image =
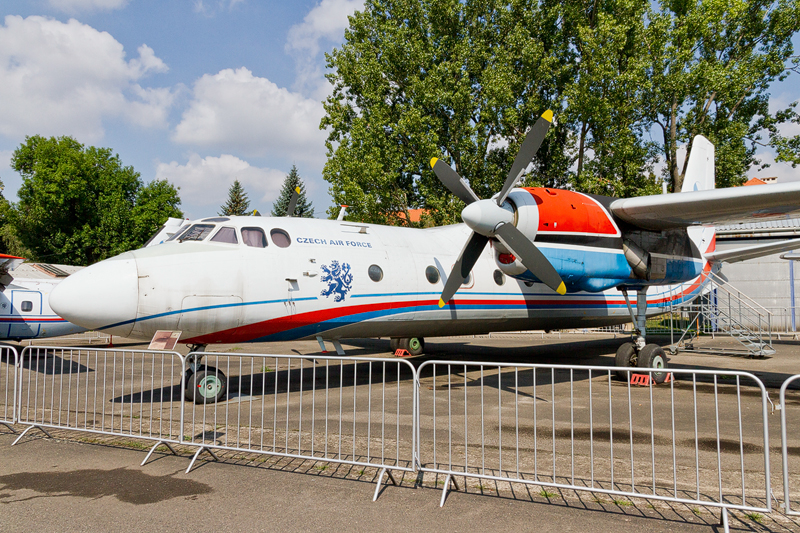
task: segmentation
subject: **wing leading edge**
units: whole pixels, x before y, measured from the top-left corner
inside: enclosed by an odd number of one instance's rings
[[[800,214],[800,181],[787,183],[695,191],[621,199],[613,201],[610,208],[617,217],[635,226],[650,230],[661,230],[698,225],[715,225],[736,222],[761,221]]]

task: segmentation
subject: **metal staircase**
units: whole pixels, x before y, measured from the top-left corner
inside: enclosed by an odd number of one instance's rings
[[[689,302],[676,305],[672,309],[673,316],[679,316],[685,326],[681,328],[682,334],[676,343],[672,337],[671,350],[674,354],[680,351],[707,351],[717,353],[721,352],[762,357],[776,353],[772,343],[772,313],[749,297],[730,285],[722,277],[710,272],[708,285],[700,296]],[[715,335],[728,334],[742,345],[742,349],[696,349],[692,341],[700,334]]]

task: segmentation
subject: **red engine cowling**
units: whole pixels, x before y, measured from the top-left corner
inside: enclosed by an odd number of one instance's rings
[[[538,243],[550,242],[576,244],[583,240],[589,242],[594,237],[620,237],[621,233],[608,212],[598,201],[582,193],[559,189],[533,187],[527,188],[513,189],[507,200],[513,205],[515,215],[514,222],[517,228],[531,240]],[[497,267],[506,274],[513,277],[519,276],[527,270],[500,242],[493,241]]]

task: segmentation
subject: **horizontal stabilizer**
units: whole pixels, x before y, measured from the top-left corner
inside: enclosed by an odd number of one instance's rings
[[[800,181],[776,184],[706,190],[646,196],[614,200],[610,206],[612,213],[624,221],[641,228],[651,230],[661,230],[698,225],[716,225],[737,222],[762,221],[800,214]]]
[[[716,261],[732,263],[756,258],[797,249],[800,248],[800,238],[777,242],[721,251],[717,251],[705,254],[705,258],[710,261]]]

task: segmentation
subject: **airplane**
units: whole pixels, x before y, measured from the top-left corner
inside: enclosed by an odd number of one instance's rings
[[[27,339],[53,337],[83,332],[85,328],[70,323],[52,311],[49,305],[48,296],[60,281],[76,270],[76,267],[35,263],[24,263],[24,258],[0,253],[0,340],[10,340],[19,341]]]
[[[721,252],[715,250],[715,223],[780,217],[800,211],[800,183],[714,190],[714,145],[702,136],[695,137],[681,193],[619,199],[544,187],[514,187],[543,141],[553,117],[549,110],[529,129],[500,193],[480,200],[465,180],[439,158],[430,163],[441,183],[465,203],[461,224],[421,229],[352,222],[291,217],[297,200],[291,202],[286,217],[216,216],[187,222],[162,244],[128,252],[90,266],[64,280],[51,294],[51,306],[62,316],[79,325],[118,336],[149,339],[159,330],[181,331],[182,341],[200,353],[188,369],[187,399],[210,403],[224,398],[227,382],[223,372],[199,362],[208,344],[318,339],[322,348],[330,340],[341,355],[340,338],[390,337],[392,349],[402,348],[417,356],[424,350],[424,338],[505,331],[586,328],[634,322],[634,335],[616,352],[616,366],[656,369],[654,381],[664,381],[668,361],[661,346],[646,342],[645,318],[666,312],[672,304],[690,300],[703,291],[709,272],[719,270],[720,264],[800,248],[800,239]],[[628,292],[637,293],[634,305]]]

